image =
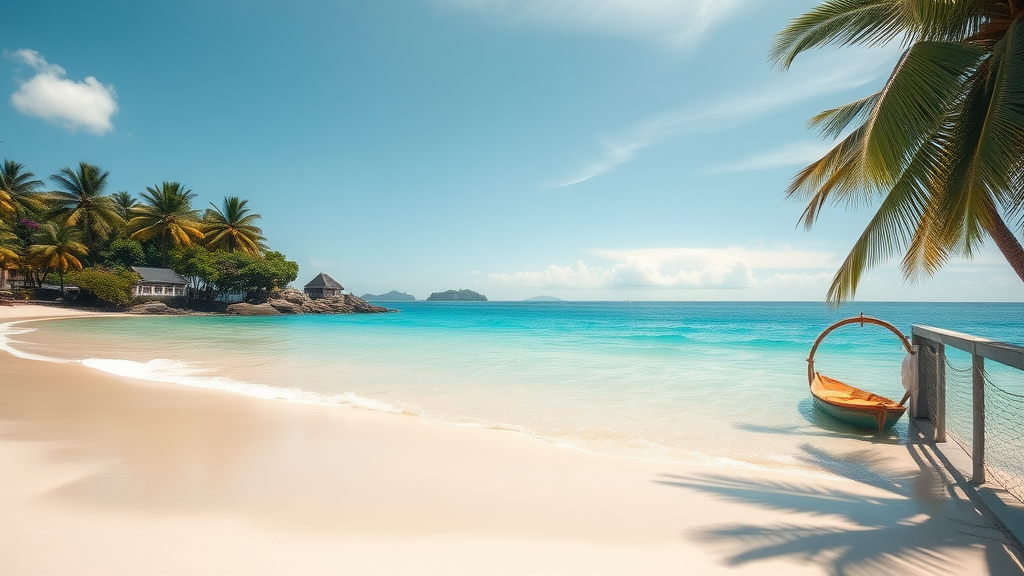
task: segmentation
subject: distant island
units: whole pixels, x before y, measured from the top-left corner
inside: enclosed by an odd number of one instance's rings
[[[378,295],[370,294],[364,294],[361,299],[368,301],[415,301],[415,297],[409,294],[393,290],[387,293]]]
[[[443,292],[436,292],[431,294],[426,301],[487,301],[487,297],[472,290],[465,289],[463,290],[450,290]]]
[[[562,301],[562,299],[555,297],[544,295],[539,295],[534,297],[530,298],[524,300],[524,302],[555,302]]]

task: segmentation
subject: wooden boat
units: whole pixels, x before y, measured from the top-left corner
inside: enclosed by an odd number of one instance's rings
[[[810,385],[815,405],[829,415],[856,426],[868,429],[883,430],[891,428],[900,418],[906,412],[906,408],[895,401],[848,385],[840,381],[816,373]]]
[[[900,402],[862,390],[821,374],[814,370],[814,355],[819,345],[828,334],[837,328],[850,324],[874,324],[887,328],[899,337],[909,354],[915,353],[907,338],[889,323],[862,315],[842,320],[827,328],[818,338],[812,347],[808,361],[808,379],[815,406],[824,412],[838,419],[858,427],[881,431],[891,428],[902,416],[906,411],[905,404],[909,397],[909,391]]]

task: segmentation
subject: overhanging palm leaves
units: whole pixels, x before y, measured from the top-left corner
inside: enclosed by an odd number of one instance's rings
[[[237,251],[254,256],[260,255],[267,247],[262,243],[264,239],[261,229],[254,225],[255,221],[262,217],[258,214],[254,214],[246,207],[248,200],[243,200],[234,196],[224,197],[223,208],[219,208],[211,203],[212,209],[208,209],[203,217],[206,231],[205,238],[206,245],[209,250],[223,250],[230,253]]]
[[[62,218],[70,225],[82,229],[84,242],[91,252],[95,251],[96,243],[123,222],[112,199],[103,195],[109,174],[98,167],[81,161],[76,171],[66,166],[51,177],[59,190],[51,194],[54,216]]]
[[[161,243],[163,267],[167,265],[167,257],[170,246],[188,246],[203,237],[202,227],[195,212],[191,207],[191,202],[195,195],[177,182],[165,182],[158,186],[150,187],[142,193],[143,205],[138,210],[139,215],[129,220],[129,228],[135,231],[130,235],[133,240],[144,241],[159,237]]]
[[[34,179],[34,174],[23,170],[25,165],[9,160],[5,160],[0,167],[0,219],[12,222],[18,217],[34,213],[42,208],[42,204],[37,193],[38,188],[42,186],[43,182]]]
[[[83,266],[79,258],[88,255],[88,249],[82,241],[85,234],[69,225],[57,223],[46,223],[39,227],[32,239],[33,243],[29,248],[27,256],[38,266],[44,269],[55,270],[59,273],[61,290],[62,294],[64,290],[63,278],[68,269],[82,270]]]
[[[908,47],[881,92],[815,116],[810,123],[825,135],[834,137],[855,126],[829,153],[797,174],[786,195],[808,201],[802,220],[810,228],[826,202],[843,202],[854,206],[879,202],[878,210],[836,274],[827,297],[833,303],[853,298],[863,271],[899,253],[904,253],[902,271],[908,280],[932,275],[955,255],[971,256],[986,238],[992,238],[1018,275],[1024,280],[1024,249],[1002,217],[1020,218],[1019,227],[1024,227],[1024,2],[1017,0],[829,0],[792,22],[775,38],[770,59],[787,69],[799,52],[826,45],[880,45],[900,38]]]

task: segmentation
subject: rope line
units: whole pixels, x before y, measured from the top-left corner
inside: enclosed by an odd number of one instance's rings
[[[1024,503],[1024,395],[1009,391],[995,383],[995,377],[988,371],[983,369],[982,374],[985,387],[985,425],[986,443],[985,468],[989,477],[1003,487],[1010,495]],[[948,436],[970,454],[973,450],[973,368],[957,368],[947,357],[945,361],[946,375],[946,418]]]

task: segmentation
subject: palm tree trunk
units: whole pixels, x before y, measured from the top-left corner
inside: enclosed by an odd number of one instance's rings
[[[169,239],[167,236],[167,232],[165,231],[162,237],[162,267],[167,268],[167,261],[169,246]]]
[[[987,211],[990,222],[989,234],[1010,265],[1022,281],[1024,281],[1024,248],[1004,222],[994,206],[990,205]]]
[[[60,288],[61,294],[63,297],[65,292],[64,287],[64,272],[58,268],[58,272],[60,281]]]

